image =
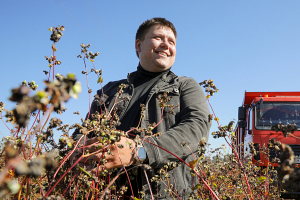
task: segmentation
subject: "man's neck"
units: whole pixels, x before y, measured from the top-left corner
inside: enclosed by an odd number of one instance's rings
[[[138,67],[138,71],[140,67],[140,70],[146,72],[150,73],[154,75],[157,74],[157,75],[167,71],[170,71],[170,68],[163,71],[156,72],[150,71],[148,70],[139,63]]]

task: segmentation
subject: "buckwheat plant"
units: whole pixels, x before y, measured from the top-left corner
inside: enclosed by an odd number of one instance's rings
[[[10,111],[5,109],[5,104],[0,101],[0,115],[4,124],[11,123],[13,128],[6,127],[11,134],[3,138],[0,148],[0,199],[123,199],[126,192],[131,192],[131,199],[143,199],[146,192],[150,193],[152,199],[156,199],[163,194],[154,194],[149,184],[163,182],[166,186],[165,194],[174,199],[181,199],[176,188],[176,180],[170,180],[169,171],[181,165],[187,165],[196,183],[191,188],[193,192],[187,195],[187,199],[279,199],[281,189],[280,182],[290,177],[293,172],[292,155],[287,145],[276,143],[276,141],[270,141],[269,146],[273,146],[283,153],[279,173],[271,167],[263,168],[252,162],[251,157],[243,158],[239,157],[234,144],[236,137],[233,131],[234,121],[229,122],[227,126],[221,126],[209,100],[218,90],[212,80],[206,80],[200,83],[207,93],[207,100],[213,113],[207,117],[209,121],[215,120],[218,124],[218,131],[211,133],[214,138],[223,137],[233,152],[233,154],[225,154],[221,151],[225,146],[207,152],[207,146],[205,138],[198,142],[198,153],[193,155],[195,160],[187,163],[175,154],[149,141],[149,137],[160,137],[163,133],[155,133],[151,131],[160,124],[166,117],[163,112],[167,107],[169,116],[178,105],[170,105],[170,98],[167,93],[160,95],[159,100],[161,111],[161,120],[150,125],[146,128],[134,127],[127,131],[120,131],[115,128],[121,124],[117,113],[117,104],[130,100],[122,96],[123,90],[129,86],[125,84],[119,86],[117,97],[110,111],[106,106],[104,96],[94,95],[94,103],[102,106],[99,112],[90,113],[90,109],[86,118],[82,118],[77,110],[74,114],[79,115],[81,122],[71,125],[63,124],[61,119],[49,117],[53,111],[62,115],[65,109],[64,105],[71,97],[78,98],[78,94],[81,90],[81,86],[72,73],[65,76],[55,73],[55,66],[62,63],[55,57],[56,43],[61,39],[65,26],[50,27],[53,56],[45,56],[49,69],[44,71],[47,77],[44,90],[41,90],[30,96],[30,91],[39,89],[34,81],[29,82],[23,81],[19,88],[12,89],[10,100],[17,103],[16,107]],[[147,142],[173,155],[178,161],[169,162],[159,170],[154,170],[149,165],[141,163],[136,157],[136,164],[129,168],[124,166],[118,169],[104,170],[95,174],[91,174],[86,166],[101,167],[107,162],[104,156],[98,161],[89,158],[95,154],[102,152],[111,153],[110,148],[114,146],[118,151],[125,147],[118,144],[122,137],[134,138],[136,144]],[[91,96],[92,90],[89,86],[89,75],[96,75],[101,89],[103,81],[102,70],[95,67],[95,60],[100,52],[93,53],[89,51],[90,45],[81,44],[81,53],[77,57],[83,60],[84,70],[80,73],[86,76],[89,99],[89,109],[91,105]],[[132,180],[137,174],[137,169],[142,169],[150,189],[139,191],[138,196],[134,196],[132,189]],[[90,137],[97,137],[99,146],[95,152],[86,152],[86,140]],[[268,147],[261,147],[258,152],[250,142],[248,146],[253,155],[260,152],[268,156]],[[58,145],[53,138],[54,130],[61,131],[63,135],[59,138]],[[83,135],[76,141],[70,136],[75,130]],[[141,105],[140,119],[144,118],[145,105]],[[117,184],[121,176],[126,178],[126,184]],[[127,143],[133,154],[137,151],[133,144]],[[182,141],[181,146],[191,150],[188,143]],[[299,181],[299,173],[292,175],[294,181]],[[49,80],[52,71],[52,81]],[[209,157],[214,153],[215,157]],[[151,173],[151,179],[147,176]],[[92,67],[88,70],[90,63]]]
[[[56,166],[60,157],[57,148],[58,146],[53,139],[53,129],[56,128],[66,131],[67,125],[63,125],[59,119],[49,119],[52,111],[60,113],[65,109],[64,105],[72,96],[76,97],[81,89],[81,85],[76,79],[74,74],[68,74],[66,77],[62,76],[58,76],[51,81],[48,80],[44,81],[45,89],[37,91],[35,94],[30,96],[30,90],[36,90],[38,87],[34,81],[29,82],[23,81],[20,87],[12,89],[12,94],[9,99],[17,104],[13,110],[9,111],[4,108],[5,104],[0,102],[0,110],[1,118],[11,135],[2,138],[1,150],[0,196],[1,199],[37,199],[45,197],[45,191],[49,186],[49,179],[51,172]],[[54,54],[57,49],[55,45],[60,39],[64,30],[63,26],[49,28],[52,32],[50,40],[53,41],[52,49],[53,55],[49,58],[46,56],[50,69],[53,67],[53,75],[55,65],[62,63],[57,60]],[[14,127],[10,129],[7,123],[11,123]],[[6,116],[6,122],[2,119]],[[56,195],[56,199],[62,198]]]

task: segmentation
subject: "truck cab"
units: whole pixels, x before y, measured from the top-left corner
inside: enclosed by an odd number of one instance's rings
[[[298,171],[300,166],[300,92],[245,92],[244,100],[241,107],[239,107],[238,120],[239,120],[235,131],[236,139],[235,144],[237,152],[242,160],[246,157],[252,157],[252,162],[262,167],[266,167],[270,165],[274,166],[275,168],[279,165],[275,158],[280,158],[280,152],[268,147],[269,140],[273,138],[277,141],[289,145],[293,150],[295,157],[295,170]],[[293,198],[300,199],[300,182],[296,186],[285,188],[287,187],[283,186],[287,193],[282,194],[281,198]],[[284,131],[284,133],[275,129],[278,124],[286,125],[286,126],[293,127],[293,131]],[[257,155],[251,156],[249,142],[253,142]],[[263,146],[269,150],[269,157],[265,156],[260,150]]]
[[[270,139],[272,138],[282,143],[290,145],[296,158],[295,163],[300,166],[300,92],[245,92],[244,100],[242,105],[239,109],[239,121],[235,132],[237,137],[236,145],[239,154],[242,158],[251,155],[248,143],[253,142],[257,152],[263,145],[267,147]],[[273,162],[274,158],[279,157],[278,153],[273,150],[275,149],[270,149],[270,156],[268,160],[262,154],[258,154],[252,158],[253,162],[261,161],[258,165],[264,166],[268,166],[268,164],[277,167],[279,163]],[[297,127],[293,134],[284,135],[281,131],[276,132],[272,127],[277,124],[296,125]],[[246,145],[238,145],[242,143]]]

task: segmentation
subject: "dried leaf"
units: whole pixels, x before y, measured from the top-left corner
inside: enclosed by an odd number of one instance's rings
[[[199,157],[199,158],[193,161],[189,162],[189,164],[190,168],[194,169],[196,165],[201,159],[201,157]]]
[[[97,82],[97,83],[101,83],[99,82],[103,83],[103,78],[104,77],[100,76]]]

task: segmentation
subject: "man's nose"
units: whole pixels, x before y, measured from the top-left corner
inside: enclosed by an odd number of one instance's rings
[[[168,49],[170,45],[166,39],[162,40],[162,41],[160,45],[162,47]]]

